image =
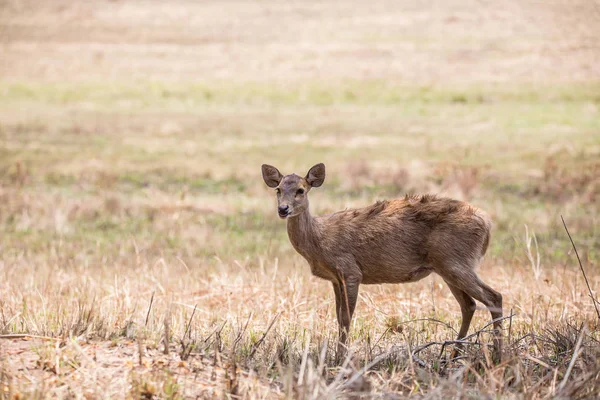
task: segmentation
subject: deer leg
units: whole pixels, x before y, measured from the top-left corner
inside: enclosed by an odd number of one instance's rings
[[[472,297],[471,297],[463,291],[459,289],[451,284],[447,283],[452,293],[460,305],[462,317],[461,326],[459,332],[457,336],[457,341],[465,337],[467,333],[470,326],[473,315],[476,309],[476,304]],[[454,347],[458,350],[462,349],[462,344],[458,344]],[[453,352],[451,357],[453,358],[456,356],[456,352]]]
[[[340,327],[342,323],[341,318],[341,290],[340,285],[336,282],[332,282],[333,287],[335,296],[335,308],[336,316],[338,323]]]
[[[481,281],[479,279],[481,290],[483,294],[482,299],[477,299],[486,305],[491,314],[493,320],[499,319],[503,316],[502,295]],[[494,329],[494,358],[496,362],[501,362],[502,346],[502,336],[501,332],[502,326],[502,321],[496,321],[493,323]]]
[[[343,328],[343,323],[342,316],[343,312],[342,289],[340,282],[336,281],[332,281],[335,297],[335,308],[339,331],[338,344],[336,354],[336,363],[340,363],[345,355],[346,336],[346,332]]]
[[[492,319],[494,320],[502,317],[502,295],[481,281],[474,271],[463,267],[459,267],[461,272],[457,275],[451,276],[448,274],[441,274],[444,279],[452,286],[462,291],[470,297],[481,302],[487,307],[491,314]],[[502,343],[501,332],[502,324],[500,320],[493,323],[494,329],[494,358],[499,362],[502,350]],[[454,272],[459,268],[455,268],[450,270]],[[460,327],[462,332],[463,326]]]
[[[346,353],[346,345],[351,321],[357,301],[360,282],[358,279],[346,279],[340,279],[338,282],[334,283],[334,291],[337,285],[339,289],[339,307],[337,307],[338,313],[337,312],[339,327],[339,338],[337,356],[338,362],[342,361]],[[336,291],[336,301],[338,296]]]
[[[468,331],[473,316],[476,309],[476,304],[472,297],[460,289],[459,289],[451,284],[448,285],[452,293],[460,305],[462,317],[461,327],[457,336],[457,341],[465,337]]]

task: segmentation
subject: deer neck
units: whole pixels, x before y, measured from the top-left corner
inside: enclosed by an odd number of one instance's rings
[[[290,241],[295,249],[308,260],[314,260],[317,256],[319,250],[320,234],[316,220],[311,215],[307,207],[305,211],[295,216],[287,218],[287,230]]]

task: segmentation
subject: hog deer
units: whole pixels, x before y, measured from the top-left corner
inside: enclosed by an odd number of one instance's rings
[[[313,275],[332,282],[335,298],[337,320],[339,325],[338,357],[343,357],[351,320],[356,306],[360,284],[374,284],[415,282],[434,272],[441,276],[460,305],[462,320],[457,340],[466,336],[476,307],[474,299],[483,303],[489,310],[494,321],[494,358],[499,359],[502,345],[500,334],[502,311],[502,295],[481,281],[474,270],[487,250],[490,237],[491,220],[484,212],[464,202],[430,195],[413,195],[398,199],[381,201],[363,208],[343,210],[326,216],[312,217],[309,211],[308,194],[312,188],[320,187],[325,179],[325,165],[321,163],[312,167],[304,178],[295,174],[283,175],[277,168],[265,164],[261,166],[264,182],[276,191],[279,217],[287,220],[287,230],[290,241],[296,251],[306,259]]]

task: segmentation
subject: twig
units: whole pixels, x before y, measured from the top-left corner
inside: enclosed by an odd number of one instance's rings
[[[535,341],[537,339],[535,335],[531,333],[528,333],[515,340],[511,345],[513,348],[517,345],[523,340],[527,338],[531,338]]]
[[[412,361],[416,363],[421,367],[424,368],[427,366],[427,363],[423,360],[419,358],[415,355],[412,355]],[[413,372],[414,374],[414,371]]]
[[[513,313],[513,309],[511,309],[510,314],[509,324],[508,339],[509,348],[511,344],[512,330],[512,325],[513,317],[512,319]]]
[[[190,333],[190,329],[193,318],[194,317],[197,306],[197,303],[194,307],[192,314],[189,321],[185,332],[184,333],[183,337],[185,340],[186,334],[187,336],[189,331]],[[191,337],[191,332],[190,334],[190,339]]]
[[[238,398],[239,391],[238,376],[238,372],[235,353],[235,342],[232,351],[229,368],[226,369],[226,376],[225,376],[229,393],[234,398]]]
[[[266,330],[261,337],[252,347],[252,349],[249,355],[249,358],[252,358],[258,348],[262,343],[266,337],[266,336],[274,324],[275,322],[281,314],[282,313],[278,313],[272,320]]]
[[[172,303],[170,303],[165,316],[164,321],[164,345],[163,354],[168,355],[169,355],[170,329],[170,325],[171,311]]]
[[[297,382],[298,387],[304,383],[304,376],[306,368],[311,337],[309,333],[305,341],[305,346],[301,363],[300,370]]]
[[[423,345],[413,351],[412,354],[414,356],[421,351],[433,345],[440,345],[444,347],[450,344],[480,345],[477,339],[475,342],[467,341],[471,338],[477,336],[477,337],[483,332],[485,332],[486,328],[495,323],[503,320],[510,319],[515,315],[511,312],[511,314],[503,317],[497,318],[493,320],[480,329],[472,334],[464,337],[464,338],[456,340],[450,340],[442,342],[430,342]]]
[[[599,321],[600,319],[600,311],[597,304],[598,300],[595,299],[588,280],[580,258],[574,242],[569,232],[563,216],[561,214],[561,219],[563,223],[564,227],[571,242],[580,266],[583,275],[589,292],[597,314]]]
[[[444,349],[446,345],[453,344],[475,345],[482,345],[478,342],[473,342],[462,340],[448,340],[450,341],[436,342],[429,342],[419,347],[412,352],[413,357],[414,356],[423,350],[434,345],[441,345]]]
[[[466,340],[481,333],[485,331],[485,329],[496,322],[498,322],[511,318],[515,316],[515,315],[512,311],[510,315],[497,318],[491,321],[487,324],[482,327],[481,329],[474,333],[465,337],[460,340]]]
[[[415,319],[398,323],[398,325],[402,325],[416,322],[420,322],[424,321],[437,323],[443,325],[451,330],[456,334],[458,334],[458,332],[449,324],[440,320],[432,318],[418,318],[420,319]]]
[[[60,338],[56,338],[45,336],[35,335],[31,334],[2,334],[4,335],[0,335],[0,339],[15,339],[26,338],[39,339],[51,341],[59,341],[63,340]]]
[[[525,358],[529,359],[529,360],[534,362],[539,365],[549,370],[554,370],[554,368],[549,365],[541,360],[532,356],[528,355],[530,354],[525,354]]]
[[[570,362],[566,372],[563,379],[558,388],[559,392],[563,390],[566,384],[574,366],[576,359],[580,356],[581,352],[580,348],[582,344],[583,338],[587,330],[586,328],[582,329],[577,342]]]
[[[248,317],[243,327],[239,332],[236,338],[233,343],[233,350],[234,352],[237,345],[241,339],[246,330],[251,319],[253,315],[253,312],[251,312]]]
[[[224,321],[220,328],[217,327],[203,340],[205,345],[206,345],[204,349],[206,351],[212,345],[213,341],[209,342],[208,341],[213,335],[215,335],[215,339],[214,340],[216,341],[218,336],[220,336],[220,334],[224,328],[227,322],[228,321]]]
[[[191,333],[190,329],[192,321],[196,311],[197,305],[195,305],[191,316],[188,322],[185,332],[180,341],[182,348],[180,355],[181,361],[186,361],[194,347],[193,341],[192,343],[186,343],[186,335],[191,341]]]
[[[138,361],[140,366],[143,366],[143,357],[145,352],[144,349],[144,345],[143,345],[141,336],[138,336],[137,338],[138,350]]]
[[[155,295],[155,291],[153,291],[150,302],[146,317],[145,322],[145,327],[147,327],[148,322],[150,313],[152,308],[154,296]]]
[[[379,337],[375,343],[371,346],[369,344],[369,354],[372,355],[372,351],[378,344],[385,335],[393,329],[390,327],[388,327]]]

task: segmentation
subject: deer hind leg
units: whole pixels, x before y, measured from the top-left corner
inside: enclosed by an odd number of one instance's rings
[[[457,341],[465,337],[469,329],[476,308],[476,304],[473,298],[460,289],[447,282],[450,289],[460,306],[462,316],[460,329],[457,335]],[[457,343],[454,350],[451,354],[451,359],[457,357],[459,351],[463,348],[462,344]]]
[[[472,269],[461,266],[452,269],[448,272],[441,274],[444,279],[450,286],[460,290],[470,297],[481,302],[487,307],[491,314],[492,319],[495,320],[502,317],[502,295],[480,280],[476,273]],[[502,344],[501,331],[502,325],[501,321],[495,321],[493,325],[494,327],[494,348],[495,352],[494,357],[499,362],[502,350]],[[462,331],[464,327],[464,320],[459,333],[467,333]]]
[[[448,285],[452,293],[460,305],[462,317],[461,327],[457,336],[457,341],[465,337],[467,333],[471,323],[472,318],[476,309],[476,304],[472,297],[470,297],[467,293],[451,284]]]

